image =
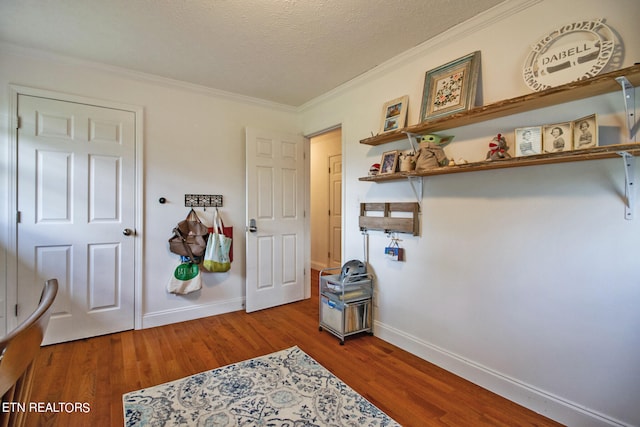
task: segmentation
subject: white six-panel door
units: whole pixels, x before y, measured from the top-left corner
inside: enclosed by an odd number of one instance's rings
[[[20,126],[18,132],[17,201],[20,220],[17,227],[18,257],[18,285],[17,296],[20,322],[34,310],[44,280],[57,277],[60,287],[44,343],[54,343],[110,333],[134,328],[134,314],[135,164],[135,114],[131,112],[33,96],[18,95]]]
[[[305,257],[305,167],[304,148],[305,139],[301,136],[251,129],[246,130],[246,157],[247,179],[246,185],[247,221],[248,228],[246,242],[247,247],[246,274],[246,311],[250,312],[303,299],[305,282],[304,274],[306,262]]]

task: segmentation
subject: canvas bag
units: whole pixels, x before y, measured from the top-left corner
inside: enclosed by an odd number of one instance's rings
[[[222,226],[222,234],[223,234],[227,237],[232,239],[229,251],[229,259],[232,264],[233,260],[233,226],[225,226],[223,219],[221,215],[219,215],[220,217],[220,223]],[[213,233],[214,229],[213,227],[208,227],[209,234]]]
[[[211,272],[224,272],[229,271],[231,262],[229,257],[232,240],[231,238],[224,235],[223,230],[222,222],[217,209],[216,210],[213,223],[213,233],[209,234],[209,236],[203,262],[203,267]]]
[[[207,241],[208,229],[201,221],[193,209],[191,209],[185,220],[179,222],[177,226],[173,229],[173,235],[169,240],[169,245],[170,251],[177,254],[185,257],[189,257],[191,261],[196,262],[198,257],[202,257],[206,249]]]
[[[200,270],[197,264],[193,263],[181,263],[174,271],[167,286],[167,292],[175,294],[182,295],[197,291],[202,288],[202,280]]]

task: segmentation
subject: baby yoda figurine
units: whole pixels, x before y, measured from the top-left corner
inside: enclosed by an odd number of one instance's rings
[[[502,134],[497,134],[497,136],[493,138],[489,145],[490,150],[488,151],[486,156],[486,160],[498,160],[512,157],[507,152],[509,147],[507,145],[506,140]]]
[[[416,159],[416,170],[421,171],[433,169],[448,164],[448,161],[444,152],[443,146],[449,143],[455,137],[451,136],[444,136],[432,134],[422,136],[419,144],[419,148]]]

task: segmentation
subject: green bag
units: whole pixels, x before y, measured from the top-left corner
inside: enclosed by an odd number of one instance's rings
[[[194,263],[182,263],[177,266],[168,284],[167,289],[168,293],[181,294],[186,294],[200,290],[202,287],[202,283],[201,274],[198,265]]]

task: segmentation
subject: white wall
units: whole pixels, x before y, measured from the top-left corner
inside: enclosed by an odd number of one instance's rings
[[[1,269],[6,269],[4,248],[8,247],[8,220],[13,217],[4,207],[8,205],[8,155],[9,83],[144,107],[144,226],[142,236],[144,256],[139,266],[143,271],[142,300],[142,327],[147,327],[242,309],[245,295],[245,246],[244,242],[245,208],[245,127],[279,130],[299,134],[295,111],[290,108],[183,84],[42,54],[5,45],[0,47],[0,131],[2,207],[0,214]],[[177,296],[166,293],[166,284],[179,257],[169,252],[167,241],[175,224],[186,216],[188,209],[184,207],[184,193],[224,195],[224,206],[221,210],[226,224],[234,227],[234,261],[230,272],[222,274],[204,273],[205,285],[200,293],[184,296]],[[213,211],[208,210],[203,219],[211,222]],[[163,205],[157,201],[164,196],[169,202]],[[6,280],[3,273],[0,280]]]
[[[407,262],[395,263],[384,258],[383,250],[389,239],[381,232],[370,231],[369,263],[377,278],[376,335],[528,407],[570,425],[640,425],[640,366],[638,352],[640,348],[640,267],[640,206],[636,203],[636,220],[624,220],[624,175],[621,159],[487,171],[424,178],[420,237],[402,236]],[[510,1],[428,43],[305,105],[302,109],[303,131],[308,134],[338,121],[343,124],[345,175],[344,259],[362,258],[362,237],[357,226],[359,202],[386,201],[416,201],[408,182],[370,183],[357,181],[386,150],[410,148],[405,140],[373,147],[358,143],[379,128],[380,110],[385,101],[409,94],[409,124],[417,124],[425,72],[474,51],[481,50],[483,104],[530,93],[522,78],[522,66],[530,46],[551,30],[575,20],[602,18],[620,35],[626,51],[622,67],[630,66],[640,58],[640,33],[637,29],[640,3],[635,0],[572,0],[564,2],[546,1]],[[512,139],[515,127],[563,122],[598,112],[601,128],[618,137],[625,127],[621,95],[617,93],[448,131],[457,138],[444,150],[454,159],[483,160],[492,136],[501,131]]]

